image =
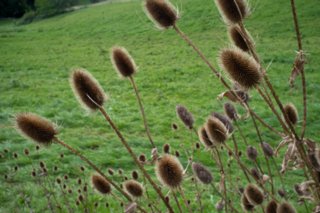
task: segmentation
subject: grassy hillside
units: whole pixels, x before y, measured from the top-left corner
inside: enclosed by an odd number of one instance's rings
[[[193,113],[197,127],[201,125],[212,111],[222,112],[222,103],[215,99],[224,89],[194,52],[172,30],[164,31],[157,30],[144,14],[140,1],[105,4],[72,12],[23,26],[15,26],[11,21],[0,22],[0,152],[6,157],[0,159],[1,182],[0,187],[1,212],[17,212],[26,211],[23,197],[27,197],[32,207],[39,211],[46,209],[46,201],[42,189],[35,185],[30,174],[33,166],[37,166],[40,160],[45,161],[51,173],[53,166],[58,165],[60,169],[49,176],[53,178],[67,174],[71,177],[70,183],[74,184],[79,176],[87,180],[92,171],[86,170],[84,175],[78,169],[83,164],[75,157],[60,147],[45,148],[35,151],[34,144],[18,135],[13,127],[12,120],[15,113],[30,111],[44,116],[60,125],[60,138],[77,148],[105,170],[110,167],[116,169],[123,168],[128,176],[134,167],[131,159],[126,153],[113,132],[98,113],[86,113],[79,105],[73,96],[68,80],[71,69],[77,67],[86,68],[97,78],[109,96],[106,109],[128,139],[135,152],[150,155],[150,148],[144,132],[137,104],[129,82],[125,80],[120,80],[111,65],[109,58],[109,50],[114,44],[126,47],[134,58],[140,70],[135,77],[144,103],[152,134],[159,148],[165,143],[169,143],[174,150],[179,149],[185,162],[185,155],[180,145],[189,149],[191,143],[197,139],[189,133],[175,115],[175,106],[182,103]],[[294,89],[289,88],[288,81],[297,48],[291,14],[289,0],[258,1],[254,0],[250,2],[253,10],[245,24],[256,41],[258,51],[265,66],[269,66],[268,73],[283,102],[294,102],[302,116],[300,77]],[[230,46],[225,26],[212,0],[180,0],[173,2],[179,7],[181,18],[178,23],[181,28],[203,51],[216,66],[219,49]],[[308,127],[306,136],[319,141],[319,114],[320,104],[319,100],[320,78],[318,71],[320,67],[320,30],[319,4],[317,0],[297,1],[304,46],[308,59],[306,70],[308,97]],[[268,123],[279,129],[279,125],[256,93],[252,92],[252,105],[257,113],[266,119]],[[259,142],[249,119],[241,123],[252,144]],[[302,178],[300,172],[293,171],[288,173],[286,180],[290,194],[293,191],[291,185]],[[200,152],[194,157],[217,172],[208,153]],[[264,129],[263,139],[275,146],[282,140]],[[208,192],[206,205],[214,205],[218,199],[214,196],[210,198]],[[23,148],[31,149],[31,158],[23,156]],[[173,122],[178,123],[180,128],[175,132],[170,129]],[[15,176],[12,170],[15,165],[19,165],[19,170]],[[241,174],[236,170],[232,170],[233,178]],[[69,199],[73,206],[76,199],[75,194]],[[109,199],[113,209],[121,208]],[[20,154],[18,160],[12,157],[13,152]],[[4,180],[4,174],[11,174],[9,180]],[[101,199],[105,202],[109,198],[100,198],[96,195],[95,200]],[[60,153],[64,153],[64,158],[60,158]],[[10,153],[4,153],[6,148]]]

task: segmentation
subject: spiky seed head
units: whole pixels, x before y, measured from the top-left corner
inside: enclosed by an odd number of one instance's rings
[[[175,156],[167,154],[164,154],[156,163],[156,171],[157,177],[162,184],[170,188],[177,188],[182,183],[183,179],[183,168],[180,162]]]
[[[258,181],[260,180],[262,176],[261,175],[259,171],[255,168],[252,168],[250,171],[251,175]]]
[[[258,153],[256,149],[257,148],[255,148],[252,146],[248,146],[246,151],[248,159],[254,161],[255,161],[258,155]]]
[[[189,112],[187,108],[181,105],[177,105],[176,107],[176,111],[177,115],[185,125],[187,127],[190,129],[194,128],[193,127],[194,121],[193,115]]]
[[[294,207],[290,204],[288,202],[284,202],[280,204],[277,209],[277,213],[296,213],[296,211]]]
[[[146,156],[143,154],[142,153],[139,157],[139,161],[142,163],[145,163],[146,161]]]
[[[200,127],[198,131],[198,135],[200,140],[206,148],[211,148],[215,146],[215,145],[209,138],[205,129],[205,127]]]
[[[131,76],[135,73],[137,69],[135,63],[133,59],[126,49],[122,47],[113,47],[111,51],[111,60],[115,70],[119,73],[120,77],[126,78]]]
[[[262,145],[262,149],[264,153],[267,157],[273,157],[274,153],[274,152],[272,148],[269,143],[265,142],[262,142],[261,147]]]
[[[285,198],[286,194],[285,190],[281,189],[277,189],[279,190],[277,191],[279,196],[283,198]]]
[[[237,25],[231,25],[228,30],[228,32],[230,39],[234,44],[236,46],[242,50],[246,52],[250,51],[249,50],[249,48],[243,36],[242,36],[240,27]]]
[[[147,14],[150,19],[161,29],[166,29],[170,27],[174,26],[178,19],[178,12],[168,0],[145,0],[144,6]]]
[[[212,182],[213,178],[211,172],[205,167],[202,164],[193,162],[192,165],[192,169],[194,174],[201,183],[206,184],[210,184]]]
[[[265,210],[266,212],[267,213],[277,213],[277,209],[278,205],[276,201],[275,200],[271,200],[267,205]]]
[[[233,23],[237,23],[241,22],[244,18],[248,16],[249,12],[247,2],[244,0],[216,0],[216,4],[218,7],[221,14],[224,18],[226,22]]]
[[[168,144],[164,144],[163,147],[163,152],[167,154],[169,154],[170,150],[170,145]]]
[[[253,58],[253,57],[238,48],[228,48],[230,49],[225,49],[221,51],[220,56],[220,61],[221,65],[225,71],[229,74],[231,78],[235,81],[242,87],[245,89],[249,89],[254,87],[259,84],[262,78],[262,76],[259,70],[259,65]]]
[[[225,126],[228,131],[229,134],[232,133],[234,129],[232,124],[228,117],[225,116],[219,113],[215,112],[214,113],[213,111],[212,116],[220,120]]]
[[[242,198],[241,196],[241,201],[242,207],[243,207],[245,211],[253,211],[253,210],[255,206],[251,204],[245,194],[243,192]]]
[[[257,186],[253,184],[248,184],[246,188],[245,187],[245,192],[244,192],[246,196],[250,203],[254,205],[258,205],[262,204],[264,200],[264,196],[263,194]]]
[[[235,107],[234,108],[233,104],[229,103],[225,103],[224,105],[224,109],[225,113],[228,117],[230,120],[234,121],[238,119],[239,117]]]
[[[50,145],[52,141],[54,138],[58,133],[56,126],[48,120],[35,114],[29,113],[20,113],[22,114],[17,114],[15,117],[15,125],[17,130],[24,136],[33,140],[38,143],[42,145]]]
[[[102,194],[107,194],[111,193],[112,188],[111,187],[110,183],[103,177],[100,175],[92,175],[91,180],[92,183],[95,189]]]
[[[76,69],[71,73],[70,83],[74,93],[78,100],[82,105],[88,109],[92,110],[96,110],[101,106],[103,105],[107,98],[102,88],[96,79],[87,71],[83,69]]]
[[[292,103],[289,103],[284,106],[284,111],[290,123],[294,125],[297,124],[298,120],[298,112],[296,108]]]
[[[213,141],[218,144],[224,143],[227,140],[228,136],[227,134],[228,132],[224,124],[218,119],[214,117],[212,117],[208,119],[205,126],[205,129],[210,140]]]
[[[139,176],[138,172],[137,171],[133,171],[132,173],[132,177],[134,180],[138,180]]]
[[[128,193],[129,194],[133,197],[141,197],[143,195],[144,189],[142,185],[138,182],[134,180],[129,180],[123,183],[124,188]]]

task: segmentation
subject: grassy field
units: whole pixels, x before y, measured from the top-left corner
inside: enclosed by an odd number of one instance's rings
[[[98,113],[87,113],[79,106],[71,91],[68,80],[71,68],[82,67],[90,71],[100,82],[109,97],[105,107],[128,140],[137,154],[144,153],[150,157],[150,148],[146,137],[133,91],[128,80],[120,80],[111,65],[109,58],[109,50],[114,44],[126,47],[134,58],[139,68],[135,78],[142,96],[153,137],[160,150],[163,143],[169,143],[173,150],[180,149],[182,161],[186,167],[186,157],[181,145],[189,149],[192,142],[197,140],[182,124],[176,117],[175,108],[176,104],[183,104],[193,113],[197,127],[201,125],[212,111],[222,112],[222,102],[216,100],[217,95],[225,90],[200,59],[172,30],[164,31],[157,30],[144,14],[140,1],[129,2],[105,4],[68,13],[27,25],[17,26],[11,21],[0,21],[0,151],[4,157],[0,159],[0,199],[1,203],[0,212],[29,212],[25,199],[36,212],[47,212],[47,204],[42,188],[37,185],[31,175],[32,167],[38,167],[40,159],[46,163],[50,174],[45,182],[67,174],[71,178],[67,181],[76,188],[76,179],[81,178],[88,181],[91,170],[87,169],[82,174],[79,168],[84,164],[64,149],[55,145],[49,149],[43,148],[36,152],[34,144],[18,135],[13,126],[12,119],[17,112],[34,112],[55,121],[59,126],[61,139],[77,148],[96,163],[105,171],[110,167],[116,170],[122,168],[128,177],[135,167],[113,132]],[[300,77],[294,89],[289,88],[288,81],[297,47],[290,8],[290,0],[277,0],[263,1],[251,0],[252,14],[245,23],[255,40],[259,53],[265,66],[270,65],[268,72],[277,91],[284,103],[294,102],[302,116],[302,102]],[[320,141],[319,99],[320,81],[319,71],[320,67],[320,25],[319,4],[317,0],[297,1],[304,46],[308,59],[306,70],[308,97],[308,126],[305,136]],[[227,39],[226,28],[212,0],[179,0],[173,1],[180,9],[181,18],[178,23],[181,28],[203,51],[214,64],[218,64],[216,58],[220,49],[231,45]],[[256,112],[270,124],[279,129],[279,125],[259,96],[253,90],[251,104]],[[119,212],[120,206],[111,199],[92,194],[89,203],[100,201],[99,211],[103,211],[105,202],[110,202],[112,212]],[[287,189],[293,197],[292,185],[302,179],[302,173],[298,171],[290,171],[285,177]],[[196,153],[195,160],[204,163],[215,173],[217,169],[211,159],[209,154],[202,151]],[[258,144],[258,138],[253,130],[251,122],[248,120],[241,123],[251,144]],[[267,141],[275,147],[282,140],[263,128],[263,140]],[[218,200],[217,196],[212,196],[207,192],[205,205],[212,207]],[[76,191],[67,199],[75,209]],[[241,176],[239,171],[234,168],[231,172],[233,178]],[[179,123],[179,131],[172,131],[171,123]],[[23,155],[24,147],[31,150],[30,158]],[[194,189],[187,189],[190,200]],[[17,164],[20,168],[16,173],[12,170]],[[20,156],[17,160],[12,157],[14,152]],[[52,171],[53,166],[59,166],[58,171]],[[9,175],[8,180],[3,179],[5,174]],[[58,196],[61,191],[55,186]]]

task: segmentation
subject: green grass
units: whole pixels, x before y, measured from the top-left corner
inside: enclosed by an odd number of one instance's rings
[[[41,159],[45,161],[50,171],[50,179],[67,174],[71,177],[70,183],[75,184],[77,177],[88,179],[92,171],[88,170],[83,175],[78,168],[84,164],[61,147],[56,146],[36,152],[32,142],[21,137],[13,127],[12,119],[15,113],[30,111],[44,116],[60,125],[60,138],[78,149],[95,162],[105,171],[108,167],[124,169],[129,177],[131,170],[136,168],[113,132],[98,113],[86,113],[79,105],[73,96],[68,80],[71,68],[80,67],[88,69],[99,81],[109,96],[105,108],[128,140],[137,154],[144,153],[150,157],[150,148],[146,137],[133,91],[128,80],[120,80],[111,65],[109,58],[109,50],[114,44],[126,47],[134,58],[140,69],[135,78],[142,96],[153,137],[160,150],[162,144],[169,143],[173,150],[179,149],[182,155],[182,162],[186,167],[186,156],[180,145],[188,149],[197,138],[190,139],[190,135],[175,115],[175,105],[184,104],[194,114],[196,127],[200,126],[212,111],[222,112],[222,103],[216,100],[217,95],[225,90],[201,60],[172,30],[158,31],[143,13],[140,0],[131,2],[105,4],[95,7],[86,8],[23,26],[17,26],[7,21],[0,22],[0,129],[0,152],[4,154],[4,149],[8,149],[10,153],[0,160],[1,183],[0,188],[1,212],[17,212],[28,211],[22,197],[28,197],[31,205],[37,212],[47,210],[45,197],[42,189],[35,184],[31,176],[31,161],[35,167]],[[255,1],[251,1],[253,12],[246,22],[247,27],[255,39],[258,51],[266,67],[270,64],[268,73],[276,90],[284,103],[294,102],[302,116],[302,102],[300,78],[298,78],[294,89],[289,88],[288,81],[297,48],[289,1],[285,0]],[[200,48],[217,67],[216,58],[220,49],[230,46],[226,33],[226,29],[212,0],[181,0],[173,2],[180,7],[181,17],[178,24],[181,28]],[[318,46],[320,42],[320,17],[318,13],[318,2],[315,0],[297,1],[304,48],[308,58],[306,69],[308,100],[308,125],[306,136],[319,142],[319,107],[319,88],[320,50]],[[259,96],[253,90],[251,104],[256,112],[270,124],[279,129],[279,125]],[[290,171],[285,177],[289,193],[293,195],[292,185],[298,181],[304,180],[300,171]],[[250,144],[258,144],[258,139],[252,127],[251,120],[241,122]],[[203,163],[208,166],[216,173],[217,169],[211,159],[209,153],[202,152],[195,155],[195,160]],[[263,140],[267,141],[275,147],[282,140],[263,128]],[[102,198],[96,195],[90,201],[104,200],[98,210],[103,211],[103,203],[108,199],[114,212],[119,212],[120,206],[109,198]],[[211,209],[219,199],[208,192],[205,195],[205,205]],[[30,159],[23,156],[23,148],[32,149]],[[180,125],[179,131],[173,132],[170,125],[174,122]],[[233,166],[232,177],[243,176]],[[19,171],[14,175],[11,168],[15,165],[19,165]],[[69,199],[73,207],[76,199],[76,193]],[[21,156],[16,160],[11,157],[13,151]],[[53,165],[60,166],[57,172],[51,173]],[[9,180],[4,180],[4,173],[14,176]],[[192,200],[193,187],[188,194]],[[60,153],[66,154],[63,159],[59,158]],[[298,201],[294,195],[293,202]]]

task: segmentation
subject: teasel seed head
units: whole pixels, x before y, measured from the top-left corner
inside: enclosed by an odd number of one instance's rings
[[[129,77],[135,74],[137,69],[136,66],[136,65],[133,59],[126,49],[122,47],[113,47],[111,51],[111,60],[115,70],[119,73],[120,77],[124,78]]]
[[[262,149],[265,155],[270,158],[271,157],[273,157],[274,153],[274,152],[271,146],[266,142],[262,142],[261,147],[262,145]]]
[[[190,129],[194,128],[193,127],[194,121],[193,115],[187,110],[187,108],[181,105],[177,105],[176,107],[176,111],[177,115],[185,125],[187,127]]]
[[[50,145],[55,136],[59,133],[58,132],[55,125],[46,119],[34,114],[30,113],[22,113],[17,115],[16,115],[15,119],[16,127],[21,133],[23,135],[33,140],[39,144],[44,145]]]
[[[213,178],[211,172],[206,168],[202,165],[203,164],[193,162],[192,165],[192,169],[194,174],[201,183],[206,184],[210,184],[212,182]]]
[[[253,184],[248,184],[246,188],[245,187],[245,192],[244,192],[246,196],[250,203],[254,205],[258,205],[262,204],[264,200],[264,196],[263,194],[257,186]]]
[[[133,171],[132,173],[132,177],[134,180],[138,180],[139,176],[138,172],[137,171]]]
[[[231,134],[232,133],[234,129],[232,124],[228,117],[227,117],[224,115],[220,114],[216,112],[214,112],[213,111],[212,116],[218,119],[224,124],[227,129],[229,134]]]
[[[248,146],[246,151],[248,159],[254,161],[255,161],[258,155],[258,153],[256,149],[257,148],[255,148],[252,146]]]
[[[123,183],[124,188],[127,192],[129,194],[133,197],[139,197],[143,196],[144,189],[142,185],[138,182],[134,180],[129,180]]]
[[[176,123],[172,123],[172,129],[174,130],[178,130],[178,125]]]
[[[111,193],[111,188],[112,190],[110,183],[103,177],[99,175],[92,175],[91,180],[93,185],[96,190],[102,194],[106,194],[104,195]]]
[[[227,129],[223,123],[218,119],[214,117],[212,117],[208,119],[205,125],[205,129],[210,140],[213,141],[218,144],[224,143],[228,138],[227,132],[228,133]]]
[[[103,105],[107,98],[102,88],[96,79],[87,71],[83,69],[75,69],[72,73],[70,79],[70,83],[74,93],[78,100],[85,108],[92,110],[97,110],[99,107]]]
[[[200,127],[198,131],[198,135],[200,140],[206,148],[210,149],[211,148],[215,146],[215,144],[210,140],[208,135],[205,129],[205,127]]]
[[[283,198],[285,198],[286,194],[286,192],[282,189],[280,189],[277,191],[279,196]]]
[[[280,204],[277,209],[277,213],[296,213],[296,211],[294,207],[290,204],[288,202],[284,202]]]
[[[27,149],[24,149],[24,153],[27,157],[30,153],[29,149],[25,148]]]
[[[233,121],[238,120],[238,118],[239,118],[236,110],[234,106],[232,105],[234,104],[229,103],[225,103],[224,105],[224,109],[225,113],[229,119]]]
[[[251,175],[256,179],[254,180],[260,181],[262,177],[261,173],[255,168],[252,168],[250,171]]]
[[[298,120],[298,112],[295,106],[291,103],[284,105],[284,111],[290,123],[294,125],[297,124]]]
[[[253,210],[255,206],[251,204],[245,194],[243,194],[241,198],[241,202],[242,206],[244,209],[244,210],[249,211],[253,211]]]
[[[163,152],[167,154],[169,154],[170,150],[170,145],[168,144],[164,144],[163,147]]]
[[[244,18],[248,16],[249,12],[247,2],[244,0],[216,0],[216,3],[222,16],[223,16],[226,22],[233,23],[237,23],[241,22]]]
[[[243,36],[242,36],[240,27],[237,25],[232,25],[228,28],[228,32],[230,39],[233,43],[236,46],[242,50],[246,52],[250,51],[249,50],[249,48]],[[248,35],[248,32],[247,33]]]
[[[178,19],[178,13],[177,11],[168,0],[145,0],[145,5],[144,3],[145,10],[149,18],[161,29],[166,29],[170,27],[174,26]]]
[[[156,173],[159,180],[162,184],[172,189],[177,188],[182,183],[183,179],[183,168],[179,160],[175,157],[173,155],[166,154],[161,157],[161,159],[160,157],[156,163]]]
[[[271,200],[267,205],[265,211],[267,213],[277,213],[277,209],[278,205],[276,201],[275,200]]]
[[[249,89],[255,87],[261,82],[262,76],[259,70],[260,68],[259,64],[255,61],[253,57],[238,48],[228,48],[230,49],[225,49],[221,51],[220,56],[220,63],[223,68],[229,75],[232,79],[245,89]]]
[[[142,155],[139,155],[139,160],[141,163],[145,163],[146,161],[146,156],[144,154],[140,154]]]

